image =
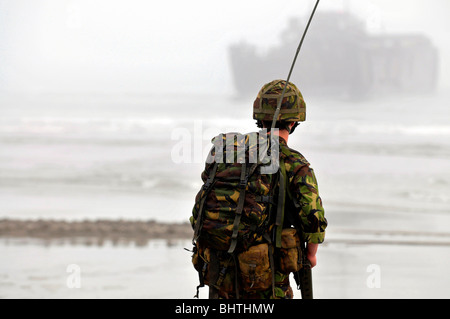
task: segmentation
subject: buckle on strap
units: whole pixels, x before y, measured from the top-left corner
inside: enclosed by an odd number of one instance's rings
[[[273,196],[269,195],[262,195],[260,196],[256,196],[256,201],[263,203],[271,203],[275,202],[273,200]]]
[[[243,180],[241,179],[239,183],[239,188],[241,189],[245,189],[247,186],[249,177],[248,179],[248,175],[247,174]]]

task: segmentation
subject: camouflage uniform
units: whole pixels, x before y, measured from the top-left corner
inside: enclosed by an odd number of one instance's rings
[[[325,229],[327,225],[327,221],[324,215],[324,209],[322,205],[322,201],[319,195],[317,181],[314,172],[309,163],[300,153],[288,147],[284,139],[280,138],[281,151],[281,155],[284,160],[289,181],[290,186],[289,190],[292,196],[297,200],[301,207],[298,212],[301,222],[303,233],[303,242],[310,243],[319,244],[324,241],[325,233]]]
[[[317,181],[314,172],[309,163],[300,153],[288,147],[285,140],[280,138],[281,156],[284,160],[287,174],[289,181],[289,191],[293,197],[297,200],[302,209],[296,209],[293,204],[287,200],[286,209],[294,209],[300,220],[303,232],[303,236],[302,240],[307,243],[319,244],[323,242],[325,237],[325,230],[327,226],[327,221],[324,215],[324,209],[322,205],[322,201],[319,195]],[[275,269],[275,295],[277,299],[293,299],[293,291],[290,285],[289,275]],[[246,299],[272,299],[272,289],[267,290],[253,293],[247,293],[240,290],[240,297]],[[233,294],[220,295],[224,298],[235,298]]]
[[[288,147],[286,141],[280,137],[280,157],[285,166],[288,186],[284,212],[296,217],[301,229],[302,241],[306,243],[319,244],[323,242],[327,225],[315,175],[308,161],[298,152]],[[261,121],[271,121],[273,117],[286,82],[281,80],[275,80],[263,86],[254,103],[254,119]],[[281,122],[298,122],[305,121],[306,115],[306,105],[300,92],[295,85],[289,83],[281,105],[281,111],[277,120]],[[269,299],[274,297],[278,299],[293,299],[293,293],[289,280],[289,274],[280,271],[275,260],[274,279],[275,287],[256,292],[239,291],[239,297],[246,299]],[[206,220],[202,227],[209,230],[220,244],[222,238],[225,245],[229,237],[231,230],[228,224],[219,224],[220,216],[227,208],[222,207],[220,212],[205,209]],[[220,298],[236,298],[235,285],[236,277],[234,264],[236,260],[230,260],[227,264],[229,271],[224,281],[227,288],[219,289],[218,293]],[[266,217],[263,213],[263,208],[257,203],[252,203],[251,207],[246,207],[243,214],[254,215],[254,219],[263,222]],[[221,194],[214,191],[210,201],[220,200],[220,196],[224,197],[232,206],[236,205],[239,193],[232,192]],[[193,227],[198,216],[200,200],[204,191],[201,190],[198,195],[191,219]],[[212,165],[208,163],[202,175],[202,179],[206,183],[211,172]],[[238,164],[236,167],[231,167],[227,175],[239,175],[240,169]],[[269,191],[267,187],[262,187],[259,195],[267,195]],[[284,228],[290,228],[290,221],[284,218]],[[253,246],[263,241],[262,237],[255,239]],[[250,179],[248,186],[256,189],[258,185],[253,185]],[[273,230],[273,220],[270,220],[269,232]],[[270,184],[270,181],[263,180],[262,184]],[[214,238],[210,238],[203,241],[203,244]],[[229,232],[224,237],[224,230]],[[205,205],[207,208],[209,203],[207,200]],[[276,259],[276,249],[273,257]],[[214,207],[214,203],[211,203],[210,207]],[[201,249],[202,243],[200,242],[199,249]]]

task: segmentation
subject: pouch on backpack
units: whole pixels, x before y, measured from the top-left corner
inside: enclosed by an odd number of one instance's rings
[[[218,277],[218,282],[214,283],[210,283],[211,265],[211,252],[209,248],[203,248],[197,244],[194,248],[194,252],[192,256],[192,262],[195,269],[199,272],[203,279],[204,284],[209,286],[210,284],[217,285],[220,289],[222,293],[230,293],[235,291],[234,282],[235,282],[234,275],[234,260],[229,258],[219,258],[219,271],[223,271],[223,275]]]
[[[302,253],[300,240],[296,230],[293,228],[282,229],[281,240],[281,246],[279,259],[280,263],[280,270],[285,273],[298,272],[302,267]]]
[[[272,272],[270,267],[269,248],[268,244],[264,243],[249,248],[248,250],[243,252],[238,255],[239,265],[240,269],[241,283],[243,290],[250,292],[265,290],[269,289],[272,284]]]

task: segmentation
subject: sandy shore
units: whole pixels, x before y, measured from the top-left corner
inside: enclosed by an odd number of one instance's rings
[[[97,240],[101,241],[106,240],[116,241],[120,240],[133,241],[139,244],[143,244],[152,239],[164,239],[168,240],[187,239],[192,239],[192,229],[189,223],[165,223],[153,221],[106,220],[63,221],[53,220],[22,220],[0,219],[0,238],[34,238],[47,240],[70,239],[80,238]]]
[[[152,222],[107,221],[87,222],[25,221],[11,221],[0,220],[0,254],[2,258],[0,265],[0,298],[87,298],[91,299],[108,298],[120,299],[129,298],[192,298],[198,284],[198,275],[191,262],[190,243],[190,229],[179,225],[186,233],[189,239],[146,239],[152,237],[167,237],[168,230],[162,231],[166,225]],[[431,244],[437,240],[427,234],[379,232],[369,235],[365,232],[357,238],[355,233],[350,235],[340,232],[330,232],[329,240],[319,248],[318,263],[313,272],[314,292],[316,299],[367,299],[380,298],[385,299],[408,298],[449,298],[450,277],[446,275],[450,257],[447,246]],[[72,273],[67,270],[70,265],[78,265],[81,272],[81,287],[75,290],[66,284]],[[103,232],[104,240],[98,237],[100,233],[96,228],[103,224],[117,231]],[[376,273],[381,280],[379,288],[370,285]],[[200,298],[207,298],[208,289],[200,289]],[[295,298],[301,298],[299,293],[293,286]],[[144,231],[144,225],[160,232],[154,233],[152,229]],[[88,234],[92,237],[68,237]],[[62,225],[72,230],[63,230]],[[419,239],[421,244],[429,247],[418,246]],[[174,225],[169,225],[174,233]],[[34,238],[24,238],[25,234]],[[57,225],[62,228],[56,232]],[[174,236],[183,236],[181,232]],[[8,236],[5,231],[8,225]]]
[[[108,220],[73,221],[0,219],[0,254],[2,258],[0,265],[0,298],[120,298],[182,298],[191,299],[198,284],[198,275],[191,263],[191,252],[185,250],[191,248],[192,229],[188,223],[169,223],[152,221]],[[414,229],[406,230],[382,229],[354,229],[333,227],[329,230],[327,239],[318,251],[318,265],[314,269],[314,294],[317,299],[406,298],[449,298],[450,278],[446,274],[449,262],[450,231],[426,232]],[[69,265],[77,265],[81,271],[81,288],[73,289],[66,284],[71,275],[67,270]],[[370,286],[371,280],[375,274],[381,279],[379,287]],[[207,289],[201,289],[200,298],[207,298]],[[295,299],[301,295],[294,289]]]

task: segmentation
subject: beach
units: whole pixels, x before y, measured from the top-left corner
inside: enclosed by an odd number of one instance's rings
[[[313,169],[328,224],[324,242],[319,246],[317,266],[313,270],[314,297],[318,299],[450,299],[450,277],[447,269],[450,261],[450,48],[448,39],[450,2],[362,0],[322,1],[311,18],[314,2],[288,0],[275,11],[273,2],[260,2],[162,1],[21,1],[0,1],[0,299],[170,299],[193,299],[199,279],[191,261],[193,232],[189,221],[197,195],[203,186],[202,173],[215,136],[236,131],[243,134],[259,131],[252,114],[258,92],[268,82],[286,77],[298,87],[306,105],[306,118],[289,137],[287,146],[301,153]],[[202,288],[200,298],[208,298],[208,288]],[[293,287],[297,300],[301,294]]]
[[[12,232],[0,239],[0,253],[4,262],[0,269],[0,298],[88,298],[193,299],[198,283],[198,276],[190,261],[191,240],[182,236],[169,236],[165,233],[147,233],[145,241],[139,235],[129,236],[126,232],[106,234],[102,237],[84,232],[84,238],[77,232],[71,234],[70,228],[79,228],[82,223],[66,227],[65,234],[49,236],[46,232],[41,237],[36,229],[45,222],[26,222],[29,228],[35,227],[33,236],[14,236]],[[313,270],[314,296],[318,299],[417,299],[439,298],[446,299],[450,297],[450,279],[444,275],[450,258],[448,251],[450,244],[450,234],[442,234],[437,239],[431,234],[375,232],[365,232],[351,234],[351,230],[340,230],[331,234],[326,242],[319,248],[318,264]],[[73,287],[70,283],[74,264],[79,271],[79,287]],[[128,224],[140,228],[144,225],[158,229],[162,225],[132,222]],[[200,290],[200,299],[208,298],[208,287]],[[376,270],[380,275],[376,282],[371,281]],[[293,285],[295,299],[300,298],[300,293]],[[111,222],[106,222],[103,227],[111,227]],[[121,220],[116,225],[127,224]],[[100,226],[102,222],[90,224]],[[57,222],[51,222],[55,228]]]
[[[34,95],[1,95],[0,145],[0,298],[193,298],[199,279],[191,263],[191,232],[188,222],[196,195],[202,184],[200,177],[212,137],[222,132],[234,131],[249,132],[256,129],[250,115],[251,100],[240,100],[227,96],[189,95],[168,97],[155,95]],[[435,95],[414,97],[395,97],[357,103],[314,98],[309,98],[308,121],[300,125],[289,141],[290,146],[301,151],[314,168],[329,224],[324,244],[319,248],[318,265],[313,271],[315,298],[450,298],[450,283],[445,268],[449,261],[450,225],[450,128],[448,122],[447,91]],[[217,109],[234,108],[225,116],[208,112],[212,100]],[[73,269],[78,270],[80,288],[71,286]],[[192,152],[184,155],[178,151],[182,141]],[[170,110],[180,105],[186,106],[175,117]],[[424,104],[431,108],[427,114],[421,114]],[[201,290],[200,297],[207,298],[206,288]]]

